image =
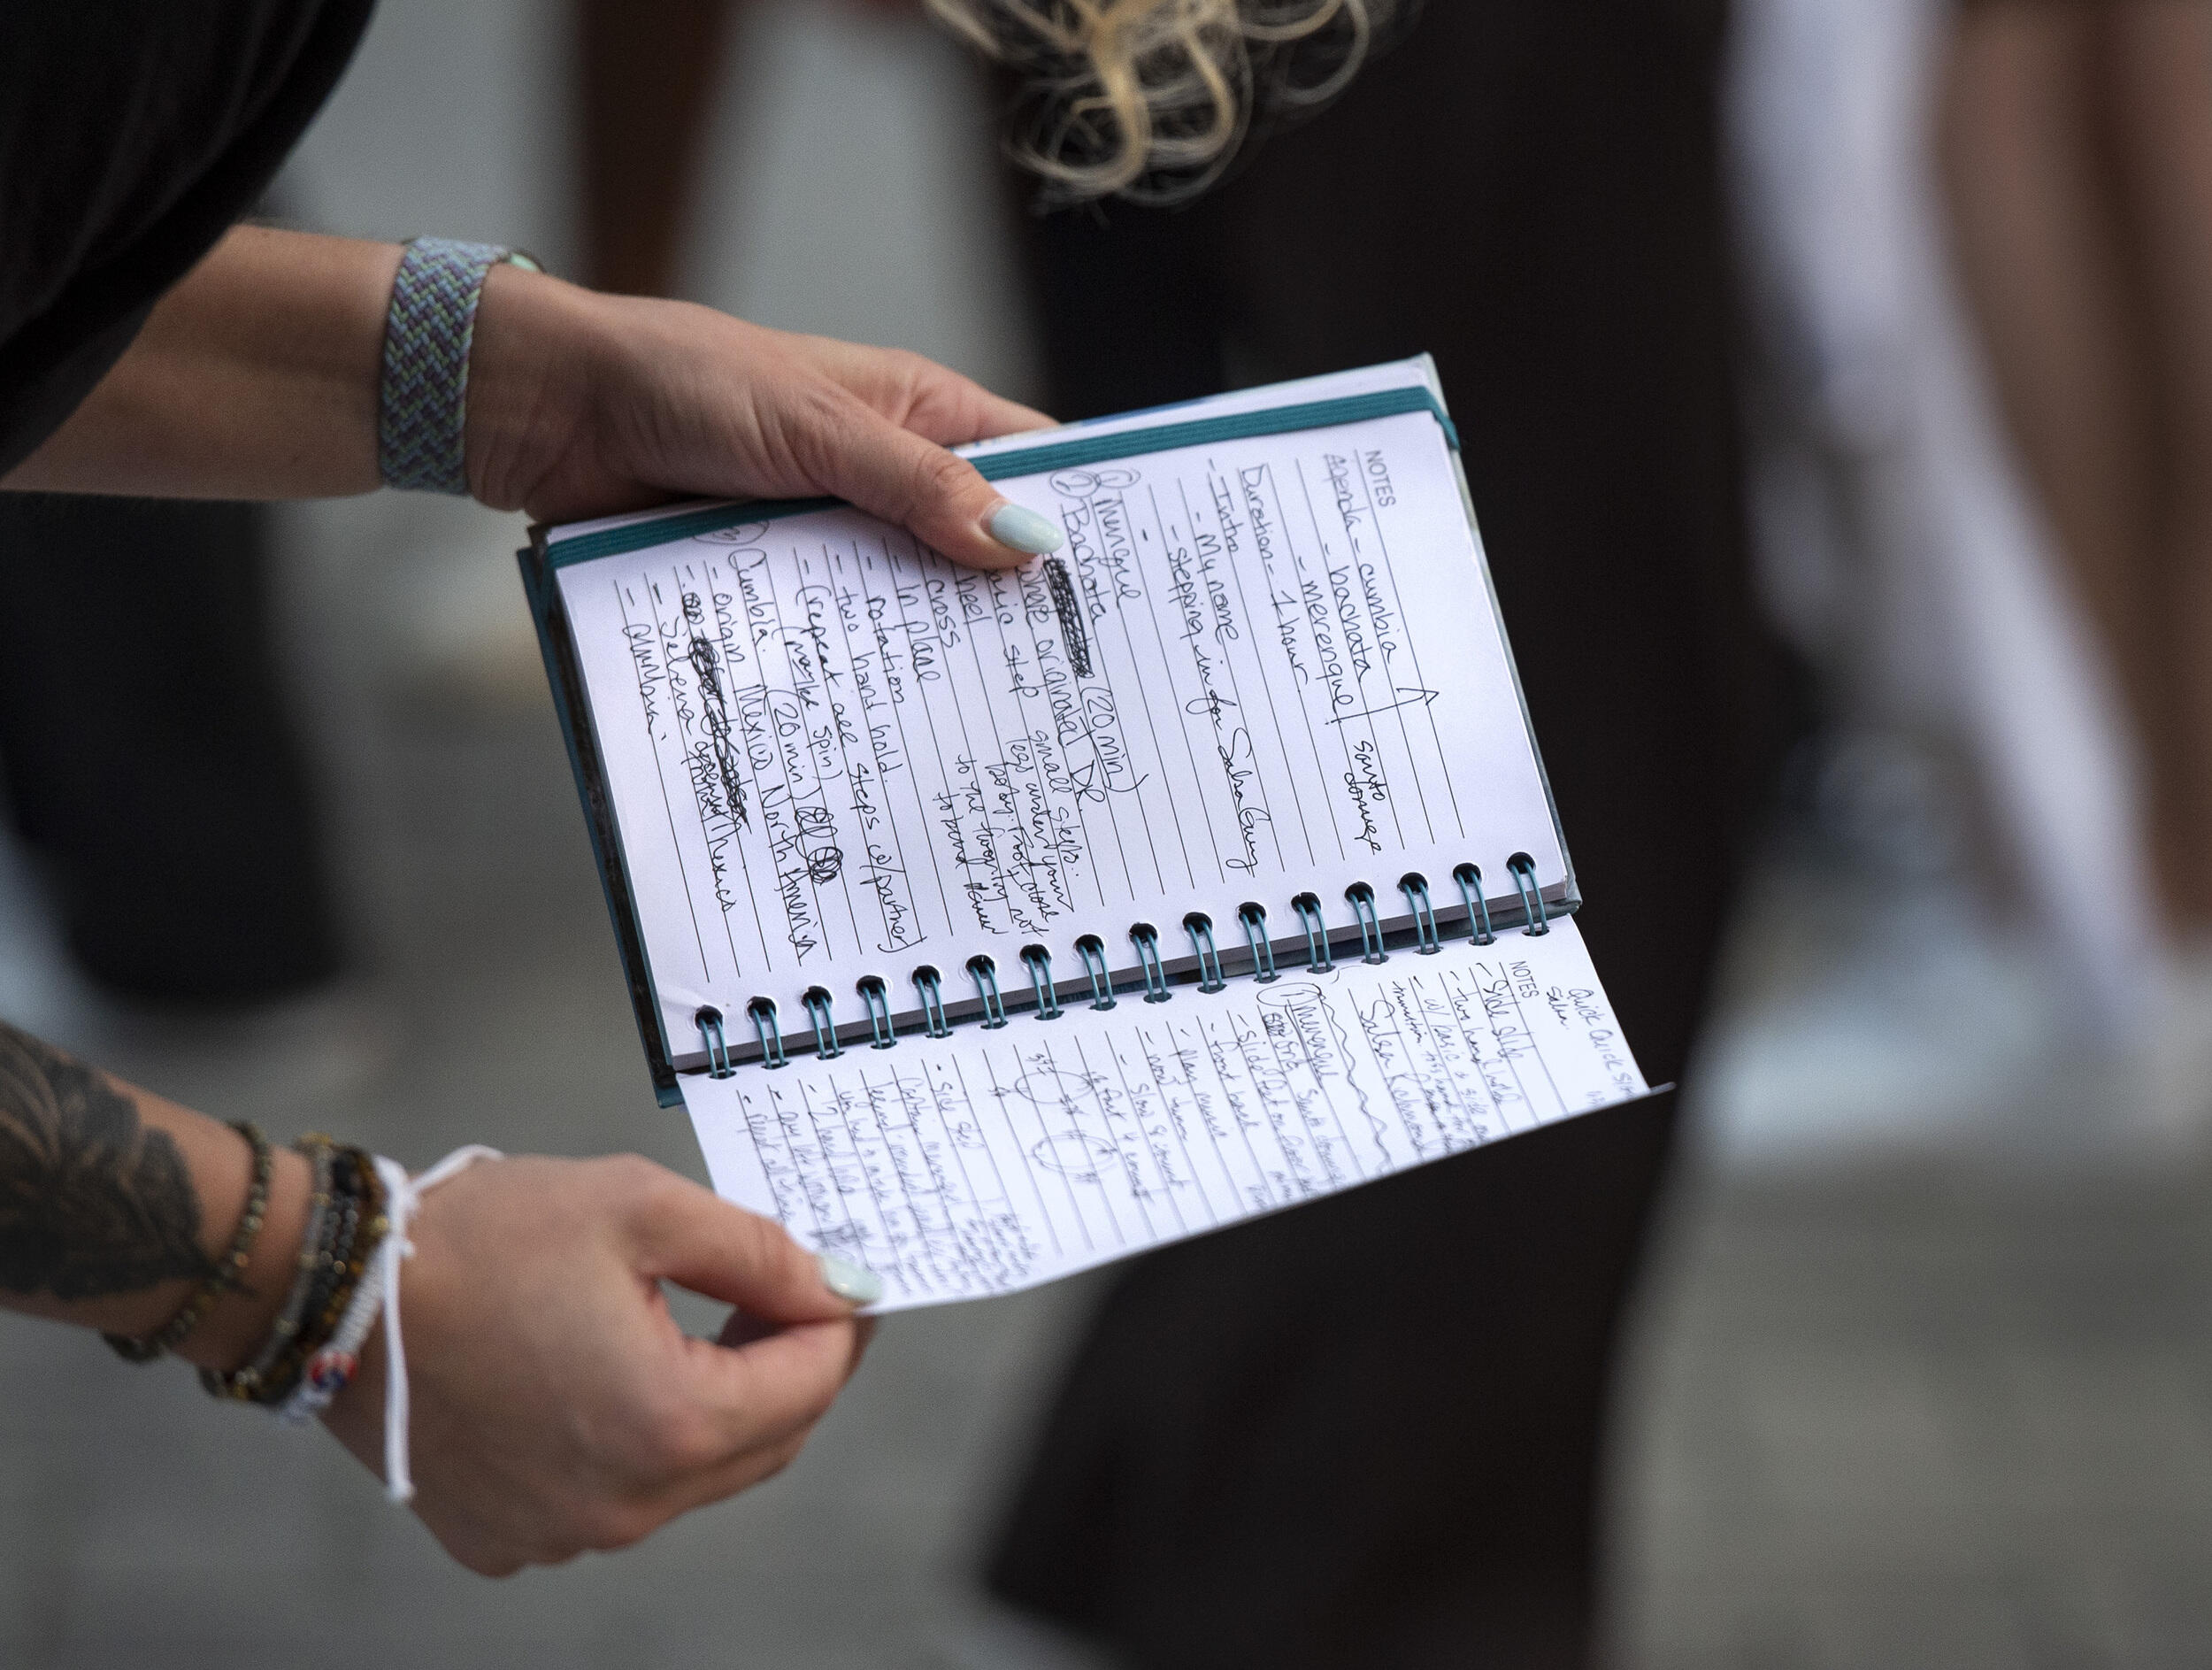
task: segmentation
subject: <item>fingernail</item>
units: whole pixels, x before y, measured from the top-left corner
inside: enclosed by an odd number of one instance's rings
[[[1058,550],[1065,542],[1062,529],[1043,515],[1011,502],[1002,502],[986,521],[986,529],[996,542],[1012,550],[1030,555],[1039,555]]]
[[[883,1296],[883,1284],[880,1278],[872,1271],[830,1253],[818,1254],[818,1261],[824,1283],[834,1295],[856,1305],[872,1304]]]

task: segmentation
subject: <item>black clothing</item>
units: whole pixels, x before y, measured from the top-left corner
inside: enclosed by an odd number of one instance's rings
[[[4,474],[58,427],[127,348],[151,307],[258,198],[335,84],[366,25],[372,0],[80,0],[79,4],[0,4],[0,474]]]
[[[67,942],[88,973],[111,989],[140,998],[224,1003],[264,999],[309,986],[336,972],[341,954],[307,773],[288,725],[269,640],[267,514],[258,507],[0,493],[0,764],[8,812],[52,881]],[[94,4],[0,5],[0,474],[12,468],[59,426],[126,349],[153,304],[255,204],[334,86],[367,24],[368,0],[98,0]]]
[[[326,871],[318,805],[272,649],[269,515],[264,506],[0,492],[0,769],[7,812],[46,873],[66,944],[81,966],[108,989],[144,1001],[235,1005],[310,989],[340,971],[342,938]]]
[[[1717,144],[1720,0],[1436,0],[1402,46],[1368,66],[1339,106],[1273,141],[1225,188],[1186,210],[1066,212],[1029,223],[1056,410],[1072,417],[1432,350],[1448,391],[1502,604],[1586,904],[1582,930],[1649,1080],[1680,1077],[1731,885],[1786,712],[1779,664],[1755,620],[1740,519]],[[1279,1670],[1580,1666],[1591,1645],[1601,1443],[1617,1324],[1671,1143],[1671,1098],[1587,1117],[1146,1258],[1120,1277],[1076,1357],[987,1571],[999,1596],[1108,1643],[1140,1670],[1252,1665]]]

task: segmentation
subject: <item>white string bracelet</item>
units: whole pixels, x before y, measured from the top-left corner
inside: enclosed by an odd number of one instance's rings
[[[421,1197],[478,1161],[504,1158],[498,1150],[472,1144],[457,1150],[411,1181],[403,1166],[379,1155],[373,1163],[387,1191],[386,1211],[390,1227],[380,1254],[388,1381],[385,1415],[385,1472],[388,1497],[397,1505],[408,1504],[415,1494],[409,1465],[409,1388],[400,1317],[401,1266],[416,1251],[405,1234],[409,1220],[419,1205]]]

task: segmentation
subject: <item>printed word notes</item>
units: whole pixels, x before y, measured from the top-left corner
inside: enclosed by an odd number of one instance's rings
[[[1487,947],[1462,939],[1437,952],[1236,981],[1215,994],[1181,986],[1163,1004],[1125,993],[1111,1010],[1071,1006],[1056,1020],[1025,1012],[996,1030],[964,1026],[946,1040],[906,1035],[889,1047],[684,1081],[684,1094],[718,1191],[780,1221],[803,1243],[863,1263],[885,1279],[883,1312],[1007,1292],[1374,1180],[1648,1092],[1571,920],[1561,918],[1540,937],[1509,931]]]

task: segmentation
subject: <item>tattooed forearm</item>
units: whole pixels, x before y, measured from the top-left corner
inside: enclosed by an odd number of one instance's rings
[[[0,1289],[24,1295],[50,1294],[65,1303],[142,1289],[170,1279],[204,1276],[210,1265],[199,1244],[201,1221],[197,1198],[179,1147],[165,1131],[142,1127],[134,1104],[97,1073],[27,1035],[0,1023]]]

